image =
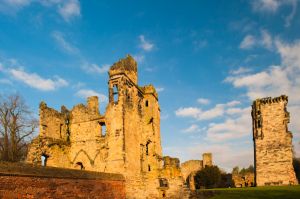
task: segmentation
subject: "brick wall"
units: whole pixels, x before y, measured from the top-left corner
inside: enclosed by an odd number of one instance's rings
[[[123,176],[118,174],[106,174],[94,172],[53,168],[32,167],[27,165],[4,164],[0,162],[0,198],[6,199],[25,198],[35,198],[39,199],[46,198],[57,198],[61,199],[66,198],[91,198],[114,199],[125,198],[125,185]]]

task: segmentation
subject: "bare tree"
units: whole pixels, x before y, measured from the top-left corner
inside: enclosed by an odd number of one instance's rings
[[[37,127],[37,120],[35,120],[32,114],[22,98],[18,95],[12,95],[5,97],[0,97],[0,159],[6,161],[11,161],[15,162],[20,160],[25,157],[27,149],[28,142],[30,141],[32,135]]]

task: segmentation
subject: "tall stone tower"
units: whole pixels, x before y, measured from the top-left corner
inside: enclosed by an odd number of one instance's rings
[[[252,109],[253,132],[254,148],[255,179],[256,186],[279,185],[297,184],[297,181],[292,163],[293,154],[292,153],[292,133],[288,129],[288,125],[290,117],[289,113],[286,108],[288,101],[288,96],[283,95],[275,98],[267,97],[269,98],[258,99],[253,102]]]

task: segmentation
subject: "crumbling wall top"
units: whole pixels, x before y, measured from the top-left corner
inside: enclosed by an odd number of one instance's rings
[[[288,102],[288,96],[284,95],[280,95],[282,96],[271,98],[273,97],[267,97],[259,99],[256,99],[253,103],[254,105],[259,103],[266,104],[277,103],[281,101]]]
[[[114,63],[111,67],[109,71],[109,74],[110,76],[117,72],[117,73],[120,72],[131,71],[137,73],[137,63],[132,56],[128,55],[126,56],[128,57],[119,60],[118,62]]]

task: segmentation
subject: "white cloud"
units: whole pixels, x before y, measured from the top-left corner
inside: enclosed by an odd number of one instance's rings
[[[205,98],[198,98],[197,101],[199,104],[206,105],[210,103],[210,100]]]
[[[256,45],[256,40],[254,36],[250,35],[246,35],[243,40],[240,44],[239,48],[240,47],[242,49],[250,49]]]
[[[68,53],[73,54],[75,54],[79,52],[79,50],[74,46],[67,41],[62,33],[58,31],[53,31],[55,32],[51,32],[53,33],[51,34],[54,39],[61,48],[63,50]]]
[[[133,57],[138,64],[139,62],[139,64],[144,62],[145,58],[145,56],[143,55],[137,54],[139,55],[134,55]]]
[[[101,67],[96,64],[91,64],[87,63],[83,65],[82,68],[85,72],[93,74],[102,74],[108,72],[108,71],[110,67],[110,65],[106,64],[102,65]]]
[[[231,75],[224,80],[230,83],[236,88],[244,88],[246,91],[246,96],[251,100],[270,96],[273,97],[279,96],[283,94],[287,95],[289,98],[288,110],[291,114],[291,118],[290,129],[294,134],[294,138],[299,139],[300,126],[298,121],[300,120],[300,50],[300,40],[288,43],[283,41],[279,39],[275,39],[275,41],[272,41],[275,51],[280,55],[281,59],[281,63],[276,66],[270,66],[266,69],[256,73],[249,74],[235,75]],[[226,113],[232,115],[239,114],[240,110],[236,109],[229,109]],[[300,147],[296,154],[300,154]]]
[[[259,37],[256,37],[252,35],[246,35],[240,44],[240,49],[247,50],[251,49],[255,47],[260,47],[265,48],[269,50],[272,50],[273,48],[273,42],[272,37],[268,31],[261,28]]]
[[[162,87],[157,87],[156,90],[157,92],[161,92],[164,91],[164,88]]]
[[[199,108],[194,107],[180,108],[179,109],[175,111],[175,115],[179,117],[190,117],[194,118],[198,120],[210,120],[219,117],[223,116],[226,112],[225,110],[229,107],[232,107],[240,104],[240,102],[238,101],[232,101],[225,104],[216,104],[215,107],[212,108],[207,110],[203,110]]]
[[[261,36],[262,34],[261,42],[262,46],[268,49],[272,49],[272,38],[268,31],[264,30],[261,30]]]
[[[100,102],[104,102],[108,101],[108,98],[103,94],[102,94],[90,89],[82,89],[78,91],[75,95],[78,97],[83,98],[87,98],[93,96],[98,96]]]
[[[182,130],[182,132],[187,133],[191,133],[200,132],[201,130],[198,125],[194,124],[191,125],[191,126],[186,129]]]
[[[28,5],[33,1],[31,0],[3,0],[3,2],[1,3],[7,4],[13,6],[22,7]]]
[[[239,68],[235,70],[232,70],[231,69],[230,74],[237,75],[246,73],[251,72],[251,69],[244,67],[239,67]]]
[[[251,110],[249,106],[248,108],[240,109],[233,109],[231,108],[227,110],[227,113],[238,115],[237,117],[233,118],[228,117],[224,122],[210,124],[208,129],[207,132],[207,139],[211,141],[221,141],[240,138],[249,135],[251,135],[252,130],[251,125]]]
[[[198,120],[207,120],[222,116],[223,116],[224,112],[224,104],[217,104],[215,107],[206,111],[201,112],[197,117]]]
[[[252,8],[256,11],[261,11],[276,12],[277,10],[281,5],[282,4],[280,0],[254,0],[256,1],[252,1]]]
[[[50,7],[54,7],[56,8],[59,15],[67,22],[71,21],[73,18],[81,16],[81,9],[80,2],[77,0],[1,0],[0,8],[0,12],[6,13],[9,14],[15,14],[20,10],[26,7],[27,7],[33,3],[38,3],[43,6]]]
[[[192,117],[197,118],[200,113],[202,112],[201,109],[196,108],[192,107],[187,107],[189,108],[179,108],[179,109],[175,111],[176,116],[183,117]]]
[[[140,35],[139,37],[140,41],[140,46],[139,44],[140,48],[141,48],[146,51],[151,51],[153,49],[154,45],[154,44],[150,42],[145,39],[144,35]]]
[[[37,74],[35,73],[28,73],[24,71],[21,69],[10,69],[9,72],[12,76],[15,79],[20,81],[33,88],[44,91],[50,91],[58,89],[58,88],[68,86],[68,82],[65,80],[57,76],[56,76],[52,79],[47,79],[43,78]]]
[[[265,14],[266,12],[274,14],[277,13],[280,8],[284,6],[290,6],[292,10],[291,10],[290,14],[285,17],[285,27],[289,27],[291,23],[291,22],[294,17],[296,13],[297,5],[297,0],[253,0],[255,1],[251,1],[253,10],[257,12],[260,12]]]
[[[287,16],[286,15],[285,22],[285,27],[289,27],[291,24],[291,22],[294,17],[296,13],[297,7],[297,1],[295,0],[291,0],[292,8],[292,9],[291,13]]]
[[[80,2],[77,0],[67,0],[61,5],[59,5],[58,11],[60,15],[64,18],[65,21],[69,22],[72,18],[77,17],[79,17],[81,15]]]
[[[244,50],[248,49],[251,49],[255,47],[260,47],[265,48],[271,50],[272,50],[273,46],[272,36],[270,34],[267,30],[261,29],[260,31],[260,35],[259,37],[255,37],[252,35],[246,35],[240,44],[239,48]]]

